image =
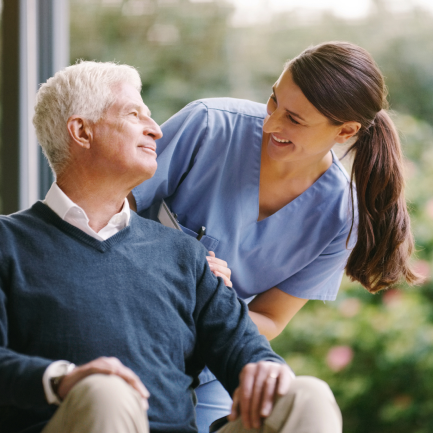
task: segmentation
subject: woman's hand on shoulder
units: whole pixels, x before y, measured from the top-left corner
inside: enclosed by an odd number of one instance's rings
[[[213,251],[209,251],[209,256],[207,256],[207,260],[210,268],[213,273],[216,277],[221,277],[227,287],[232,287],[231,276],[231,271],[226,261],[219,259],[215,257],[215,253]]]

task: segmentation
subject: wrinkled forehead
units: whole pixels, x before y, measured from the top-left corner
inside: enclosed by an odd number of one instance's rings
[[[136,110],[139,112],[150,116],[151,112],[144,102],[139,91],[132,85],[128,83],[118,83],[111,88],[114,98],[113,103],[110,108],[113,111],[121,112],[131,110]]]

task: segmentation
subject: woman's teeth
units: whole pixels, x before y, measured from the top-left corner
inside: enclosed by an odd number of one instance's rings
[[[274,136],[271,137],[273,137],[275,141],[282,143],[290,143],[290,140],[283,140],[279,139]]]

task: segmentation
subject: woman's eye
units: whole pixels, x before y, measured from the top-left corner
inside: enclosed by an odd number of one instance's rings
[[[276,96],[273,94],[271,94],[269,98],[271,100],[276,104],[277,102]]]
[[[135,112],[131,112],[130,114],[136,117],[138,117],[138,112],[134,111]]]
[[[288,119],[294,124],[298,124],[296,125],[301,124],[295,120],[291,115],[287,115]]]

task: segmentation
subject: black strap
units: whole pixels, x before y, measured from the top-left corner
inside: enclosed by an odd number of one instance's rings
[[[218,419],[213,422],[209,427],[209,433],[213,433],[216,432],[221,429],[224,425],[228,423],[229,421],[226,416],[223,417]]]

